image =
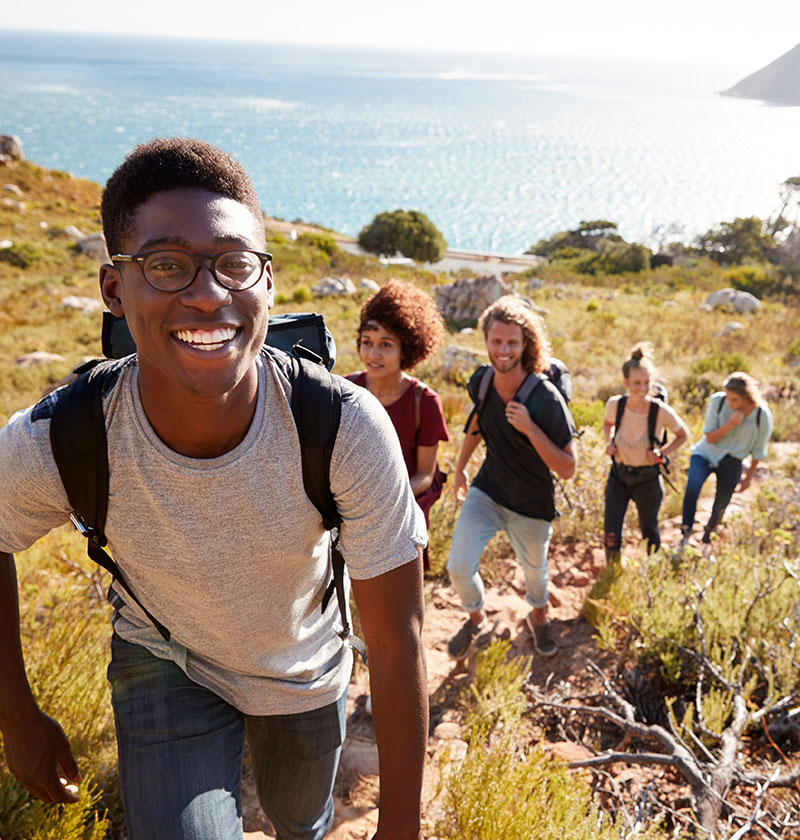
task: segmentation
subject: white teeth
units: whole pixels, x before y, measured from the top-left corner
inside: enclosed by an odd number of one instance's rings
[[[198,349],[205,350],[219,349],[225,342],[232,340],[235,336],[236,330],[232,328],[218,328],[213,330],[181,330],[176,332],[175,335],[180,341],[187,343]]]

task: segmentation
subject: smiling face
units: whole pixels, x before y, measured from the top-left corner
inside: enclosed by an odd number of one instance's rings
[[[650,372],[644,367],[632,368],[629,378],[625,379],[625,384],[630,396],[642,399],[646,397],[650,389]]]
[[[162,292],[148,285],[139,266],[131,262],[101,267],[101,292],[112,313],[125,316],[138,349],[140,388],[144,399],[146,390],[152,396],[215,398],[249,386],[251,391],[257,376],[254,361],[264,341],[273,300],[272,275],[269,264],[260,280],[252,288],[235,292],[222,287],[211,274],[208,261],[203,261],[194,282],[180,292]],[[155,194],[136,209],[131,229],[123,244],[128,255],[161,248],[179,248],[194,254],[213,254],[225,250],[239,248],[262,251],[266,248],[262,230],[250,209],[237,201],[204,190],[180,189]]]
[[[525,346],[522,328],[517,324],[513,323],[509,324],[495,319],[489,327],[486,336],[486,345],[490,360],[495,369],[499,373],[508,373],[513,371],[516,367],[521,365],[523,351]]]
[[[402,343],[398,337],[378,323],[373,321],[361,331],[359,343],[359,355],[370,378],[396,377],[401,375]]]

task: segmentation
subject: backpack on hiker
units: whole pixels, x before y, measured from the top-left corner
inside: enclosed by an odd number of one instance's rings
[[[136,350],[125,320],[104,312],[103,348],[110,360],[96,359],[79,366],[75,380],[55,393],[50,430],[53,454],[72,510],[71,519],[77,530],[87,538],[87,553],[92,560],[112,574],[153,624],[165,640],[169,640],[171,632],[146,609],[127,584],[123,573],[104,548],[108,541],[104,533],[109,491],[109,470],[103,399],[111,391],[121,372],[122,359]],[[348,618],[344,571],[345,566],[339,543],[339,528],[342,521],[330,488],[330,460],[339,426],[342,398],[339,382],[329,372],[335,360],[335,344],[320,315],[311,312],[270,317],[267,339],[261,355],[277,357],[275,350],[289,353],[287,372],[292,383],[291,409],[300,439],[304,490],[321,515],[325,529],[331,532],[330,555],[332,578],[324,594],[321,607],[324,612],[335,591],[342,623],[340,638],[358,651],[366,663],[366,648],[362,640],[352,634]]]

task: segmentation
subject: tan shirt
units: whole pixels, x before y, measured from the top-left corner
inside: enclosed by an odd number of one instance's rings
[[[649,403],[643,413],[633,412],[627,404],[614,440],[618,450],[615,461],[629,466],[645,466],[650,464],[646,456],[650,446],[648,426]],[[665,428],[676,433],[680,427],[680,421],[676,413],[670,406],[662,404],[659,408],[656,424],[656,437],[660,439]],[[606,402],[604,422],[612,427],[615,422],[617,407],[620,396],[613,396]]]

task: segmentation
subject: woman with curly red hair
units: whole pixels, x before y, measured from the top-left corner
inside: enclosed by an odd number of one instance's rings
[[[412,489],[429,525],[429,510],[441,494],[444,475],[437,467],[438,442],[450,440],[438,394],[407,372],[435,352],[445,333],[444,322],[432,298],[423,291],[408,283],[392,280],[362,306],[357,342],[358,352],[366,369],[346,377],[374,394],[386,409],[398,434]],[[429,567],[426,548],[424,555],[425,569]]]

